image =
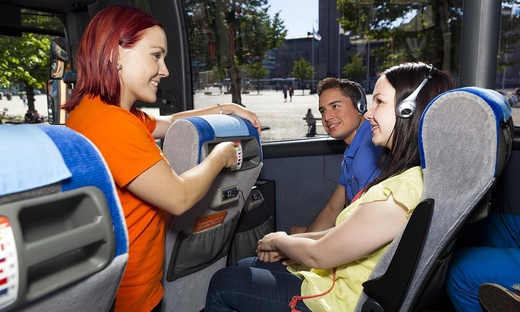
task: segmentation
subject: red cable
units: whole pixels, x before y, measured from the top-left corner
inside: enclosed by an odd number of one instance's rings
[[[336,274],[335,268],[333,268],[333,281],[331,287],[325,292],[320,294],[305,296],[301,296],[297,295],[292,297],[292,299],[289,304],[290,309],[291,307],[291,312],[301,312],[300,310],[296,310],[296,306],[298,301],[306,299],[314,298],[326,295],[327,294],[332,290],[335,284]],[[356,194],[351,203],[352,203],[358,199],[363,193],[365,191],[366,187],[365,187]]]
[[[333,268],[333,279],[331,287],[326,291],[322,293],[314,295],[302,296],[299,295],[293,296],[289,304],[290,309],[291,307],[291,312],[300,312],[302,311],[296,309],[296,304],[297,306],[298,301],[306,299],[316,298],[328,294],[333,288],[335,284],[336,274],[336,270],[337,269]]]

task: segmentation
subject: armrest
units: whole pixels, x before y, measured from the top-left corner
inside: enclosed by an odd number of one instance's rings
[[[394,254],[385,274],[375,279],[369,280],[363,283],[364,291],[371,297],[363,305],[362,312],[382,312],[397,311],[409,286],[410,281],[413,275],[427,235],[433,213],[434,203],[434,199],[426,199],[417,206],[406,226],[398,246]]]

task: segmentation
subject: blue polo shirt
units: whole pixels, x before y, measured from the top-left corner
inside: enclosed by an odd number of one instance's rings
[[[355,195],[374,179],[378,176],[381,170],[377,166],[383,151],[383,147],[374,145],[372,141],[372,135],[369,121],[365,121],[359,128],[351,144],[345,150],[341,168],[341,175],[337,183],[346,188],[346,195],[350,203]]]

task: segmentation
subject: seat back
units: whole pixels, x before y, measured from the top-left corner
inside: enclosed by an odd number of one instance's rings
[[[419,132],[419,143],[424,182],[423,202],[416,208],[403,233],[395,239],[374,269],[369,280],[363,284],[364,290],[355,311],[412,311],[419,310],[432,303],[442,290],[447,267],[459,231],[475,212],[481,201],[485,198],[508,159],[512,142],[511,110],[504,98],[495,91],[473,87],[453,90],[442,94],[432,101],[422,115]],[[408,238],[424,235],[424,238],[412,243]],[[395,289],[395,281],[403,282],[401,289]],[[419,225],[419,229],[407,233],[407,229]],[[487,214],[487,208],[480,215],[480,219]],[[400,244],[400,240],[408,243]]]
[[[124,216],[110,172],[97,148],[83,136],[64,126],[6,125],[0,127],[0,164],[4,167],[0,171],[0,203],[2,252],[5,262],[2,272],[7,283],[0,292],[9,294],[0,299],[0,311],[107,311],[112,304],[128,259],[128,240]]]
[[[262,167],[262,153],[260,141],[257,131],[249,122],[237,117],[222,115],[210,115],[202,117],[196,117],[177,120],[171,125],[164,140],[163,151],[171,166],[178,175],[200,163],[218,143],[225,141],[240,141],[242,149],[242,167],[238,170],[223,169],[219,174],[205,196],[193,207],[182,215],[176,217],[169,215],[166,220],[166,240],[163,284],[165,292],[162,307],[162,311],[199,311],[204,308],[205,298],[210,279],[214,272],[225,266],[229,247],[240,213],[259,174]]]

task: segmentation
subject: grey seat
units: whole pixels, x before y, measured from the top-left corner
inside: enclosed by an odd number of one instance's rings
[[[124,216],[110,172],[97,148],[83,136],[63,126],[1,125],[0,130],[0,162],[3,167],[0,173],[0,209],[2,228],[0,252],[5,260],[0,275],[7,282],[1,290],[4,294],[0,300],[0,311],[106,311],[110,309],[121,280],[128,258],[128,240]]]
[[[237,117],[222,115],[210,115],[202,117],[196,117],[177,120],[171,125],[164,140],[163,151],[173,169],[180,174],[200,163],[211,151],[215,145],[223,141],[240,141],[242,148],[242,167],[238,170],[223,169],[220,173],[205,196],[193,207],[182,215],[176,217],[169,215],[166,220],[166,239],[163,284],[165,292],[162,305],[162,311],[184,311],[188,312],[199,311],[204,308],[206,294],[211,276],[219,269],[225,266],[232,236],[242,209],[261,170],[263,162],[261,145],[257,130],[249,122]]]
[[[421,118],[419,137],[421,159],[424,181],[423,201],[417,207],[404,230],[392,243],[376,266],[368,281],[363,284],[364,291],[356,307],[356,311],[417,311],[431,308],[442,292],[447,267],[460,230],[467,222],[485,217],[488,207],[486,203],[491,189],[509,157],[511,148],[513,127],[511,118],[511,110],[506,100],[497,91],[473,87],[453,90],[440,95],[429,104]]]

